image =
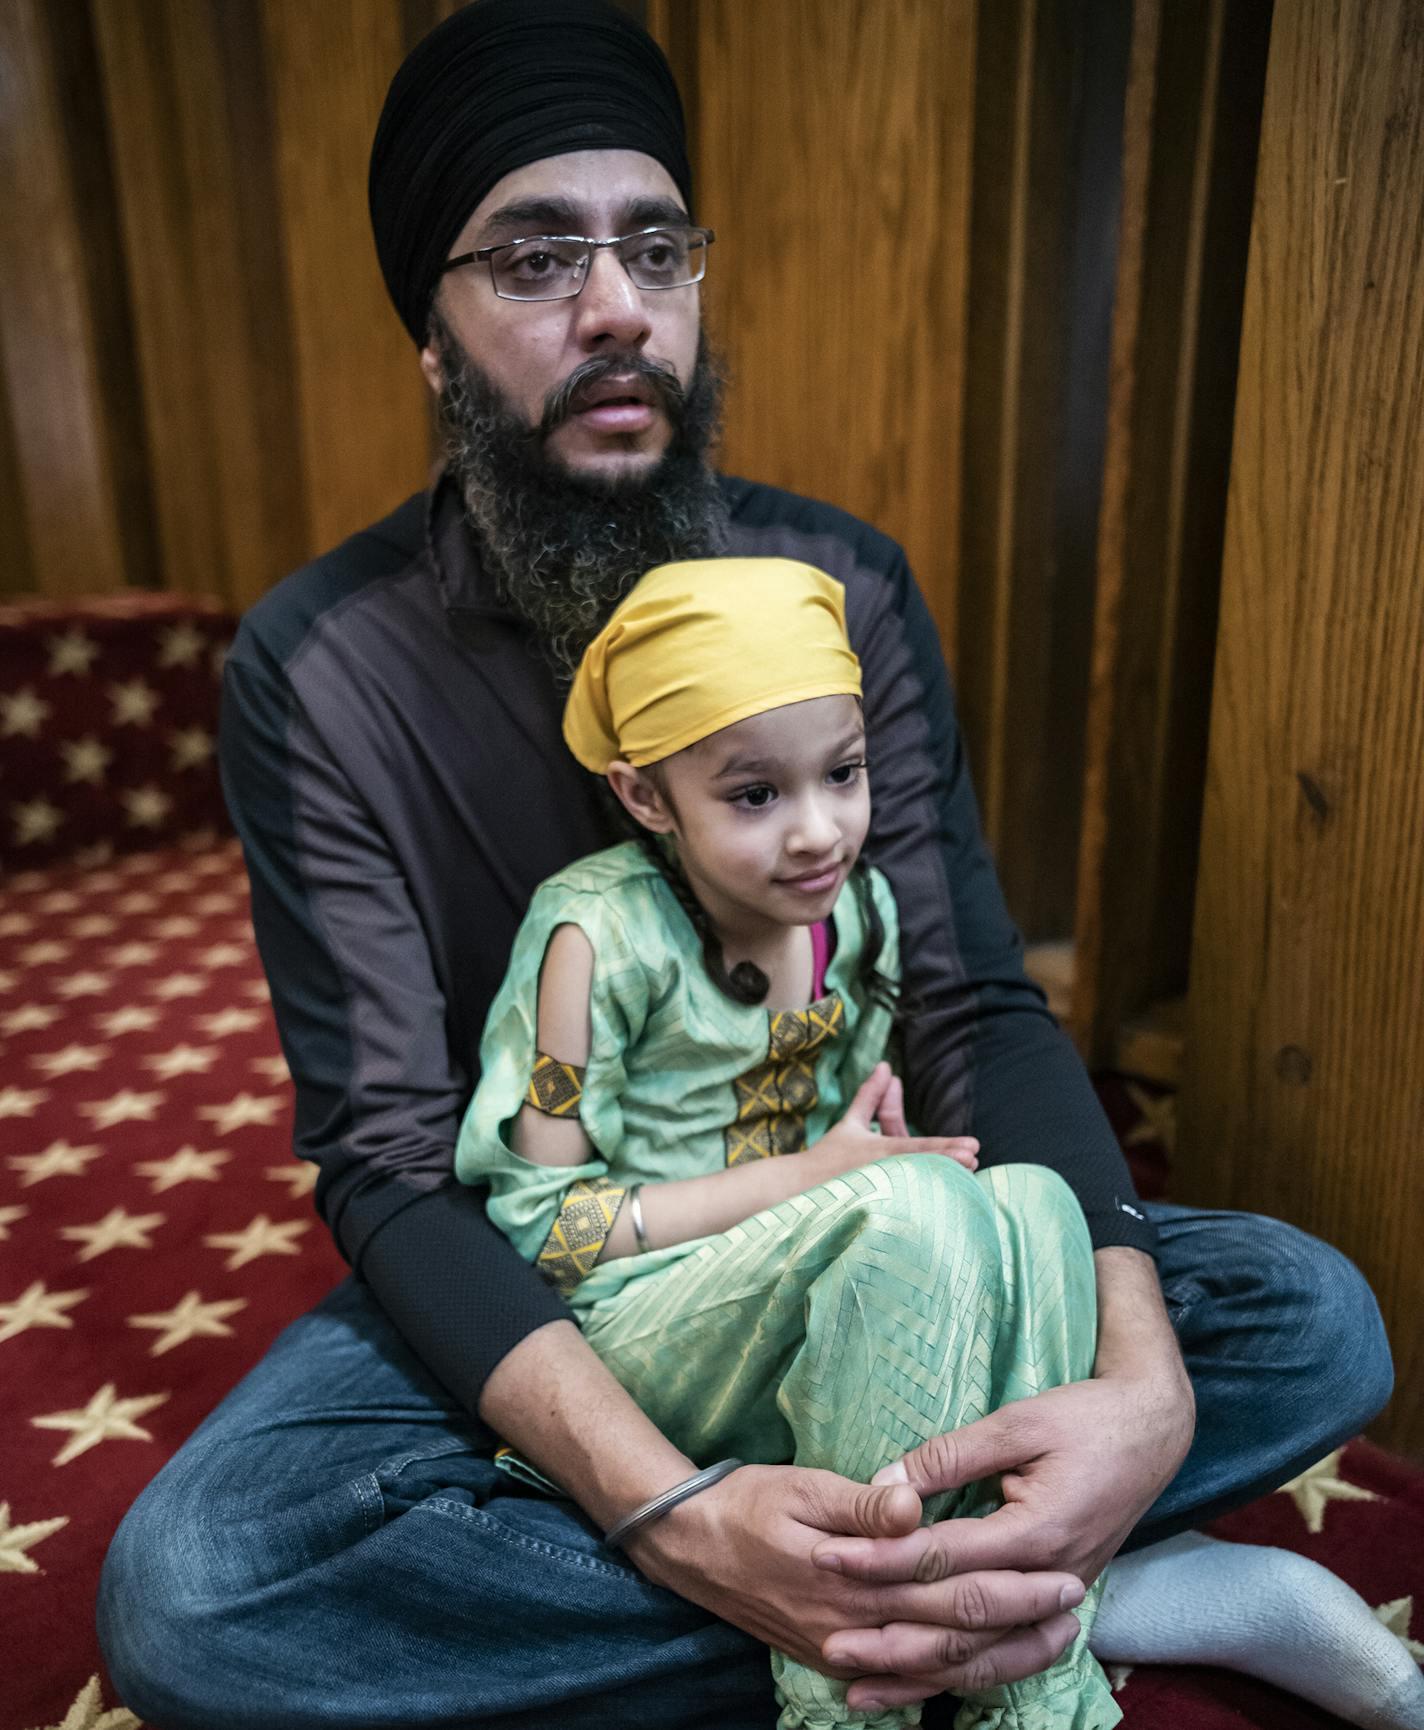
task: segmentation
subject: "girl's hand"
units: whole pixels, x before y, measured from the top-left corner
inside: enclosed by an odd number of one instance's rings
[[[883,1159],[912,1154],[940,1154],[953,1159],[970,1171],[977,1169],[978,1140],[971,1137],[910,1137],[904,1114],[903,1085],[886,1062],[881,1062],[860,1089],[840,1122],[801,1158],[816,1165],[816,1183]]]

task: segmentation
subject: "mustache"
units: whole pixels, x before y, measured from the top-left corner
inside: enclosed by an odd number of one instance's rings
[[[582,393],[610,377],[638,379],[645,382],[659,407],[664,411],[675,433],[681,426],[686,409],[686,391],[671,366],[638,353],[597,357],[581,364],[547,396],[537,436],[544,440],[571,416]]]

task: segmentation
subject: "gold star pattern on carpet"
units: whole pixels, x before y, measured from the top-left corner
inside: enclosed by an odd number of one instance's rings
[[[150,1356],[162,1355],[194,1337],[229,1337],[236,1331],[223,1319],[246,1307],[247,1300],[242,1298],[204,1302],[196,1290],[187,1293],[171,1311],[127,1317],[129,1327],[161,1329],[161,1337],[150,1347]]]
[[[62,741],[58,747],[65,763],[65,780],[71,784],[100,784],[112,760],[113,753],[98,740],[92,736],[73,741]]]
[[[35,1281],[15,1301],[0,1304],[0,1343],[34,1327],[73,1328],[73,1319],[64,1313],[88,1297],[88,1288],[65,1292],[49,1292],[42,1281]]]
[[[232,1008],[220,1012],[194,1017],[194,1022],[211,1038],[221,1038],[231,1034],[251,1031],[260,1025],[262,1018],[259,1011],[239,1008]]]
[[[0,1207],[0,1241],[6,1241],[10,1236],[10,1226],[26,1215],[29,1210],[25,1205],[7,1205]]]
[[[10,807],[14,836],[17,846],[52,840],[63,822],[63,813],[42,796],[33,800],[18,802]]]
[[[143,726],[149,723],[160,700],[158,694],[139,677],[129,681],[113,683],[108,690],[113,707],[111,719],[114,726],[127,724]]]
[[[185,1074],[206,1074],[220,1053],[217,1047],[201,1047],[179,1044],[164,1052],[142,1059],[144,1066],[154,1071],[159,1080],[168,1081]]]
[[[117,1205],[104,1218],[91,1224],[59,1227],[59,1235],[86,1245],[75,1258],[81,1262],[91,1260],[117,1247],[152,1249],[150,1234],[167,1220],[164,1214],[129,1215],[123,1207]]]
[[[107,1049],[101,1046],[88,1046],[72,1043],[62,1049],[49,1053],[32,1055],[29,1061],[33,1067],[42,1070],[49,1079],[76,1072],[87,1072],[98,1068],[110,1055]]]
[[[0,1089],[0,1118],[33,1115],[38,1106],[49,1098],[48,1090],[42,1089],[25,1090],[11,1085]]]
[[[22,1006],[0,1017],[0,1031],[9,1036],[28,1031],[41,1031],[48,1028],[60,1016],[60,1010],[50,1005],[30,1004]]]
[[[151,1441],[155,1438],[135,1421],[166,1402],[170,1396],[167,1392],[119,1399],[115,1382],[103,1384],[82,1409],[47,1414],[31,1418],[30,1423],[38,1428],[73,1432],[51,1463],[56,1466],[65,1465],[105,1440],[115,1438]]]
[[[0,1573],[6,1572],[36,1574],[42,1572],[38,1565],[26,1552],[68,1523],[68,1516],[62,1516],[16,1525],[11,1523],[9,1503],[0,1502]]]
[[[129,1121],[151,1121],[165,1096],[161,1091],[142,1093],[127,1089],[122,1089],[106,1099],[79,1103],[78,1109],[91,1119],[96,1130],[104,1130]]]
[[[265,1254],[300,1254],[299,1247],[294,1240],[308,1229],[309,1221],[300,1220],[274,1223],[264,1214],[258,1214],[241,1232],[209,1234],[202,1239],[207,1246],[233,1251],[224,1265],[227,1272],[234,1271]]]
[[[125,808],[126,822],[133,827],[161,827],[173,806],[172,797],[150,783],[140,788],[123,791],[119,796]]]
[[[1341,1478],[1338,1470],[1344,1447],[1335,1450],[1306,1471],[1282,1486],[1276,1493],[1289,1495],[1304,1519],[1309,1533],[1318,1536],[1323,1530],[1326,1506],[1332,1501],[1377,1501],[1381,1499],[1376,1493]]]
[[[84,1176],[91,1161],[100,1157],[104,1150],[98,1146],[75,1147],[64,1140],[57,1140],[41,1153],[9,1156],[7,1162],[11,1168],[24,1173],[20,1181],[21,1187],[27,1187],[54,1176]]]
[[[188,1144],[163,1160],[137,1162],[134,1168],[137,1172],[151,1180],[152,1193],[158,1194],[187,1181],[219,1181],[218,1167],[229,1162],[232,1156],[224,1150],[198,1151]]]
[[[94,1019],[107,1038],[113,1038],[129,1032],[149,1031],[156,1025],[160,1012],[150,1006],[132,1005],[120,1010],[98,1014]]]
[[[104,963],[111,967],[146,966],[155,961],[159,954],[158,945],[143,941],[130,941],[105,950]]]
[[[1108,1664],[1106,1669],[1111,1691],[1115,1694],[1121,1691],[1133,1673],[1134,1666],[1123,1664]]]
[[[170,734],[171,766],[175,771],[202,766],[214,753],[214,741],[211,733],[200,726],[177,730]]]
[[[55,981],[55,989],[61,995],[67,998],[76,998],[82,996],[103,995],[110,987],[111,981],[108,976],[94,971],[83,971]]]
[[[51,678],[67,674],[86,675],[89,671],[91,662],[99,653],[99,645],[77,627],[50,637],[46,644],[49,654],[48,671]]]
[[[207,639],[190,623],[183,621],[168,628],[159,639],[159,665],[163,667],[193,666],[207,644]]]
[[[38,738],[44,722],[51,712],[51,705],[39,697],[32,687],[26,687],[10,695],[0,695],[0,736]]]
[[[1424,1663],[1424,1642],[1413,1639],[1408,1635],[1413,1612],[1413,1598],[1411,1594],[1373,1608],[1374,1615],[1388,1630],[1399,1638],[1415,1661]]]
[[[305,1159],[291,1161],[281,1166],[269,1166],[264,1169],[264,1174],[270,1181],[287,1183],[291,1197],[296,1199],[314,1192],[320,1170],[313,1161]]]
[[[53,1725],[38,1727],[38,1730],[144,1730],[141,1721],[123,1706],[105,1711],[97,1674],[92,1676],[77,1696],[62,1721]]]
[[[226,1135],[237,1129],[251,1125],[270,1126],[283,1103],[281,1096],[253,1096],[243,1091],[224,1104],[200,1107],[197,1115],[213,1121],[217,1135]]]

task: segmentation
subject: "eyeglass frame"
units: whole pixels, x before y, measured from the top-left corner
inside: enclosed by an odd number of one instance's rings
[[[640,292],[662,292],[695,285],[705,279],[707,263],[706,252],[716,237],[714,230],[699,225],[662,223],[615,237],[600,239],[586,236],[538,234],[520,237],[457,255],[444,263],[438,273],[442,276],[453,269],[476,263],[485,263],[489,268],[491,287],[498,298],[525,304],[549,303],[579,297],[590,278],[592,254],[600,249],[619,246],[630,240],[653,234],[683,232],[701,236],[702,272],[685,283],[643,286],[635,283]],[[575,243],[588,248],[588,262],[578,287],[570,293],[550,296],[526,297],[501,294],[496,281],[493,259],[495,254],[534,241]],[[620,263],[632,281],[626,264],[620,259]]]

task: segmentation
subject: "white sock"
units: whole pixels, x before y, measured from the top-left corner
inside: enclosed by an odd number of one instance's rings
[[[1402,1642],[1378,1621],[1362,1598],[1331,1572],[1292,1551],[1222,1542],[1190,1531],[1113,1562],[1089,1643],[1100,1662],[1215,1664],[1256,1676],[1321,1706],[1365,1730],[1424,1730],[1424,1677]]]

